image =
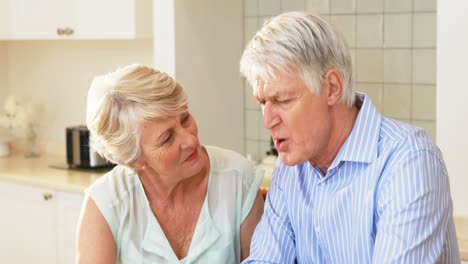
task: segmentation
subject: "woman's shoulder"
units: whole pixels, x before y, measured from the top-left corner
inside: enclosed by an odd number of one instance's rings
[[[244,157],[239,153],[235,151],[214,146],[205,146],[209,156],[211,165],[211,169],[218,170],[224,170],[229,169],[245,171],[246,170],[251,170],[255,168],[255,164]]]
[[[98,179],[89,187],[84,191],[89,194],[90,194],[93,199],[102,199],[110,202],[114,201],[115,202],[124,199],[124,197],[128,197],[128,194],[133,191],[135,186],[137,182],[136,180],[137,175],[132,175],[131,171],[127,168],[123,166],[116,166],[110,171]]]
[[[247,159],[237,152],[231,150],[213,146],[205,146],[210,158],[211,171],[218,177],[226,178],[223,176],[233,176],[239,179],[245,184],[249,185],[263,178],[263,169],[257,167],[254,162]]]

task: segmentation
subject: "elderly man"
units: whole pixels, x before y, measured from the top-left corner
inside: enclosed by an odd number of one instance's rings
[[[254,88],[253,95],[261,106],[264,115],[263,126],[270,131],[279,155],[274,171],[272,184],[266,199],[265,212],[255,231],[249,258],[243,263],[459,263],[460,259],[452,213],[452,206],[447,171],[440,151],[422,129],[387,118],[378,113],[371,101],[365,94],[355,93],[351,60],[348,48],[341,34],[325,20],[307,13],[291,12],[270,19],[249,43],[241,59],[241,71]]]

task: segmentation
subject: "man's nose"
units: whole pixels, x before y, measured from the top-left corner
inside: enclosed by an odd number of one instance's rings
[[[262,109],[263,115],[263,127],[266,129],[270,129],[277,125],[279,123],[280,119],[274,108],[275,107],[273,107],[267,103],[267,104],[264,105]]]

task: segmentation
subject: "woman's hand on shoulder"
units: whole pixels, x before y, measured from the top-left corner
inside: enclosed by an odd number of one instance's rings
[[[116,259],[116,251],[114,239],[111,231],[107,222],[92,198],[86,195],[82,207],[78,224],[76,250],[76,264],[86,264],[90,263],[97,264],[111,263],[114,264]]]

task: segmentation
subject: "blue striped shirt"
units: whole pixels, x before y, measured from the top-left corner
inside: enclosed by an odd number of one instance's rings
[[[278,159],[273,174],[272,184],[266,199],[264,215],[256,229],[252,241],[250,255],[244,263],[418,263],[460,263],[458,247],[453,219],[448,174],[440,151],[422,129],[384,117],[378,113],[368,97],[363,94],[358,94],[358,99],[362,104],[353,129],[324,177],[320,170],[307,162],[303,164],[291,167],[285,165]]]

